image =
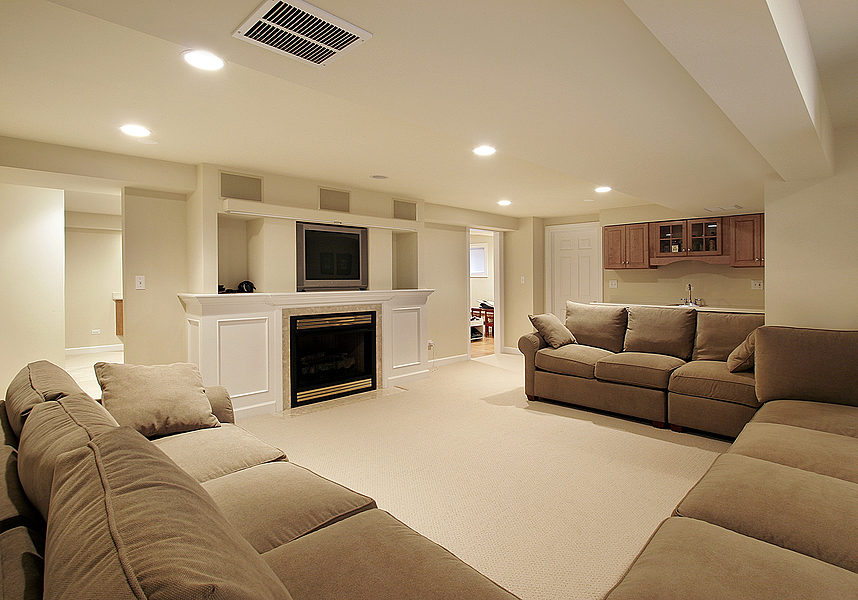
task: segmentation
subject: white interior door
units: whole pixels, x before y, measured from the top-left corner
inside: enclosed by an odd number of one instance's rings
[[[585,303],[602,301],[603,296],[602,253],[601,227],[598,222],[580,224],[553,226],[546,227],[546,310],[558,316],[561,320],[565,320],[565,304],[567,300]]]

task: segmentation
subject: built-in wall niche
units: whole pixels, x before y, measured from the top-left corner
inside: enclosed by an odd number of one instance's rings
[[[416,232],[393,232],[392,257],[393,289],[418,289],[418,237]]]
[[[238,283],[249,279],[248,266],[248,244],[247,225],[250,220],[218,214],[218,284],[223,286],[227,289],[237,289]]]

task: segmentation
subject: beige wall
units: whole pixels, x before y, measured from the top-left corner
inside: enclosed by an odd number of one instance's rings
[[[59,190],[0,184],[0,279],[3,283],[0,299],[3,309],[0,313],[0,328],[2,335],[0,346],[0,389],[4,390],[16,373],[29,362],[44,359],[65,366],[64,313],[64,205],[63,192]]]
[[[257,292],[275,293],[280,292],[295,292],[297,288],[296,241],[296,221],[287,219],[254,219],[247,223],[247,245],[248,279],[254,283]]]
[[[484,299],[494,301],[494,260],[493,235],[472,234],[469,237],[470,246],[479,245],[486,248],[486,263],[487,277],[470,277],[470,306],[474,307],[479,305],[479,301]]]
[[[122,238],[120,230],[96,228],[103,215],[93,215],[93,228],[80,227],[87,224],[80,213],[67,213],[66,223],[75,223],[79,227],[67,227],[65,233],[65,348],[74,348],[121,344],[122,340],[115,334],[115,305],[112,295],[122,293]],[[100,334],[93,334],[91,330],[100,330]]]
[[[533,330],[528,319],[528,314],[538,314],[544,312],[544,220],[537,218],[525,218],[519,220],[519,227],[516,231],[504,232],[504,320],[503,347],[508,348],[517,348],[518,339],[523,335]]]
[[[462,227],[452,227],[440,225],[426,225],[421,235],[420,246],[421,261],[419,271],[419,287],[435,289],[434,293],[429,296],[427,305],[429,338],[435,342],[434,357],[430,352],[430,359],[467,355],[469,339],[468,286],[469,269],[467,251],[467,230]]]
[[[845,329],[858,329],[858,311],[855,307],[858,294],[858,194],[858,128],[836,130],[835,135],[835,175],[829,178],[793,183],[768,183],[765,188],[766,216],[766,281],[767,289],[766,308],[768,324]]]
[[[223,285],[228,289],[235,289],[238,283],[248,279],[248,255],[247,220],[232,218],[225,215],[218,215],[218,283]]]
[[[124,270],[123,275],[123,289],[125,320],[125,361],[134,364],[158,364],[187,361],[187,338],[183,306],[176,294],[187,291],[188,279],[185,199],[183,195],[125,188],[122,196]],[[135,290],[135,278],[138,274],[146,276],[146,290]]]

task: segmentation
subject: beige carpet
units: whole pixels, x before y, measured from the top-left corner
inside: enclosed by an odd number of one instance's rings
[[[522,393],[522,357],[503,355],[437,368],[428,378],[397,388],[327,402],[275,415],[245,419],[240,424],[286,451],[293,461],[376,499],[378,505],[525,600],[600,599],[619,579],[656,528],[728,444],[713,439],[655,429],[648,425],[543,403],[528,403]]]

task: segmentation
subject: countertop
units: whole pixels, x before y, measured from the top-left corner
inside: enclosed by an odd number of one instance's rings
[[[642,306],[664,308],[691,308],[703,312],[745,313],[750,314],[765,314],[764,309],[746,308],[723,307],[701,306],[673,305],[658,305],[646,304],[593,302],[594,305],[613,306]]]

